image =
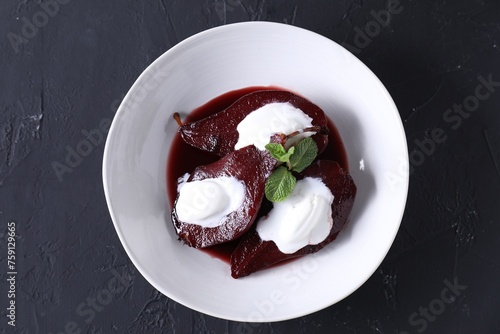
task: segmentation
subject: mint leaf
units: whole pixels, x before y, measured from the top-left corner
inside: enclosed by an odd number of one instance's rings
[[[295,149],[294,147],[290,148],[287,153],[285,148],[281,144],[277,143],[270,143],[265,146],[265,147],[270,153],[274,158],[280,162],[284,162],[288,163],[291,155],[294,153]]]
[[[265,185],[265,194],[267,199],[272,202],[279,202],[285,200],[291,193],[296,183],[296,179],[288,169],[284,166],[280,166],[274,171],[268,179]]]
[[[318,147],[314,141],[311,137],[308,137],[295,144],[295,148],[294,153],[290,158],[290,165],[292,170],[296,172],[301,172],[313,162],[317,155],[318,151]]]

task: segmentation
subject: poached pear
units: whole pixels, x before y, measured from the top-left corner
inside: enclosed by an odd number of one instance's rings
[[[242,97],[225,109],[215,114],[198,121],[181,125],[178,130],[183,140],[188,144],[199,149],[215,154],[219,156],[224,156],[229,153],[234,151],[239,138],[239,134],[237,128],[238,124],[254,111],[271,103],[289,103],[294,107],[299,109],[313,120],[311,122],[314,127],[322,130],[312,135],[320,153],[324,150],[328,142],[328,128],[327,119],[323,111],[316,105],[306,99],[287,91],[271,90],[263,90],[247,94]]]
[[[352,177],[335,162],[326,160],[317,160],[301,173],[301,177],[311,177],[320,179],[330,190],[334,197],[331,207],[332,211],[332,225],[328,237],[318,244],[305,246],[293,253],[287,254],[281,252],[275,242],[271,240],[265,241],[261,239],[256,229],[252,229],[244,235],[236,248],[231,255],[230,261],[231,269],[231,274],[234,278],[238,278],[246,276],[254,272],[268,267],[282,261],[317,252],[335,239],[346,223],[353,205],[357,190]],[[266,224],[266,218],[264,217],[256,224]]]
[[[264,195],[264,186],[267,179],[274,169],[277,162],[267,151],[260,151],[254,145],[249,145],[226,155],[217,161],[207,165],[198,166],[185,181],[190,182],[228,177],[234,178],[243,184],[244,188],[243,199],[241,205],[231,212],[220,218],[216,227],[206,227],[187,221],[182,221],[179,217],[177,205],[180,197],[180,191],[177,195],[171,217],[179,238],[191,247],[202,248],[230,241],[240,237],[252,226],[259,211]],[[281,137],[276,136],[277,140]]]

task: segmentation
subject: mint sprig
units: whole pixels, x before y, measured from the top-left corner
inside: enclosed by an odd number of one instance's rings
[[[317,155],[318,151],[317,145],[312,138],[308,137],[301,140],[287,150],[280,143],[268,143],[265,147],[270,153],[281,165],[269,177],[265,185],[265,195],[268,200],[274,202],[280,202],[288,198],[296,184],[296,179],[291,171],[301,172],[313,162]],[[286,164],[286,167],[281,164]]]

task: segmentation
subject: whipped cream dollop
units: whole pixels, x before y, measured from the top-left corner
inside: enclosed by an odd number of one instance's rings
[[[240,181],[234,177],[226,177],[210,178],[196,181],[186,182],[184,177],[179,179],[179,183],[178,187],[179,195],[176,204],[176,212],[179,220],[186,223],[199,225],[203,227],[215,227],[220,226],[223,222],[223,218],[240,207],[243,203],[245,196],[245,185]]]
[[[273,241],[281,252],[287,254],[291,254],[308,245],[315,245],[320,243],[327,238],[333,225],[332,212],[332,205],[334,197],[329,188],[318,178],[306,177],[296,183],[291,195],[283,201],[273,203],[274,207],[267,216],[260,219],[256,229],[261,239],[267,241]]]
[[[253,111],[249,114],[237,125],[237,129],[239,136],[238,140],[234,148],[236,150],[249,145],[254,145],[260,150],[265,150],[265,145],[269,143],[270,136],[275,133],[280,133],[289,134],[295,131],[304,129],[312,126],[313,119],[306,114],[301,110],[287,102],[285,103],[269,103]],[[304,132],[290,139],[287,144],[291,146],[296,142],[306,137],[312,136],[315,132]]]

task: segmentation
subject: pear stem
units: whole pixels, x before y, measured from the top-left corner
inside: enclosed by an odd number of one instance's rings
[[[329,132],[327,128],[321,126],[315,125],[317,126],[308,127],[301,130],[298,130],[291,133],[286,136],[286,139],[289,139],[299,134],[306,132],[314,132],[322,134],[328,134]]]
[[[174,120],[176,121],[179,127],[183,126],[180,116],[178,112],[175,112],[173,115]]]

